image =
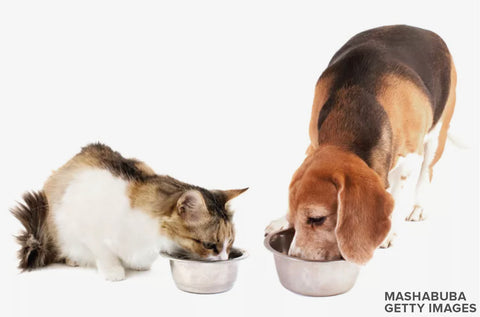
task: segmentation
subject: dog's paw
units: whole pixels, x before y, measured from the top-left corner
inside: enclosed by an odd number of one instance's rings
[[[396,232],[392,231],[390,231],[385,239],[379,247],[382,248],[388,248],[393,246],[394,245],[394,241],[397,237],[397,236]]]
[[[423,207],[416,205],[413,208],[413,209],[409,215],[410,216],[407,216],[405,220],[408,221],[422,221],[426,219],[426,215],[424,211]]]
[[[265,236],[273,232],[283,230],[289,228],[290,226],[285,216],[282,217],[272,221],[265,229],[264,232]]]

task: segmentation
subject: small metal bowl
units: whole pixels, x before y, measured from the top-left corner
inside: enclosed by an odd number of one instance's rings
[[[291,243],[295,232],[293,228],[285,230],[271,233],[265,238],[264,243],[265,247],[273,253],[277,272],[282,285],[289,290],[296,293],[309,296],[329,296],[341,294],[350,290],[354,285],[360,270],[360,266],[344,260],[330,261],[319,261],[305,260],[287,255]]]
[[[236,279],[238,270],[238,265],[239,261],[244,259],[248,256],[245,250],[237,249],[232,249],[228,260],[211,261],[187,259],[181,256],[172,255],[162,252],[162,256],[169,258],[172,275],[177,288],[187,292],[199,294],[211,294],[225,292],[232,288]]]

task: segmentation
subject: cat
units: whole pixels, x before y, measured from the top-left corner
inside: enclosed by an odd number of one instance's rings
[[[106,280],[116,281],[125,279],[125,269],[148,270],[161,251],[169,253],[182,252],[193,258],[211,260],[227,260],[235,235],[231,211],[226,203],[248,189],[228,190],[208,190],[181,182],[171,177],[158,175],[144,163],[135,159],[126,159],[106,145],[97,143],[88,145],[69,161],[49,177],[41,191],[24,193],[24,204],[20,204],[10,210],[26,229],[16,238],[21,247],[19,251],[19,268],[25,271],[45,266],[52,263],[65,263],[72,266],[94,266]]]

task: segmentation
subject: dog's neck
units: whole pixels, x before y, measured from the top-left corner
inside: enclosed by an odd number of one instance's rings
[[[357,86],[351,86],[339,90],[327,100],[320,113],[318,123],[318,146],[329,144],[337,146],[348,152],[352,152],[362,159],[365,163],[377,173],[383,181],[385,188],[389,187],[388,180],[388,173],[391,167],[393,156],[394,145],[392,139],[391,125],[387,115],[383,108],[377,101],[374,95]]]

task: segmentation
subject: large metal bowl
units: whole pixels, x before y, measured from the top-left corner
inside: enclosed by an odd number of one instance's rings
[[[187,259],[181,256],[172,255],[165,253],[161,253],[162,256],[169,258],[172,276],[177,287],[181,290],[192,293],[203,294],[211,294],[225,292],[232,288],[237,277],[238,267],[239,261],[245,259],[247,255],[246,251],[239,249],[232,249],[228,260],[208,261]]]
[[[360,266],[344,260],[332,261],[319,261],[305,260],[295,257],[288,256],[287,254],[295,232],[293,228],[268,234],[264,241],[266,248],[273,253],[277,272],[282,285],[289,290],[296,293],[309,296],[329,296],[341,294],[350,290],[354,285],[360,270]]]

